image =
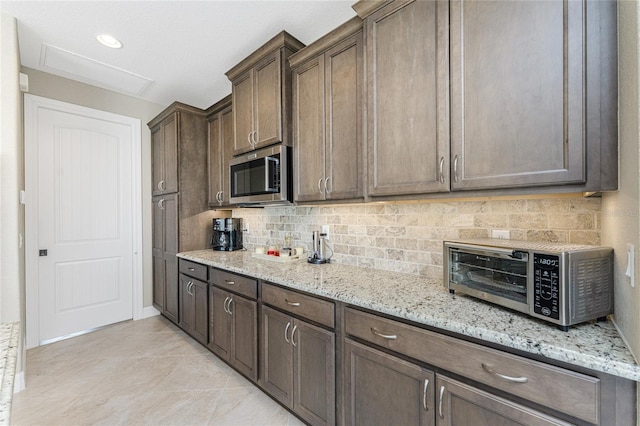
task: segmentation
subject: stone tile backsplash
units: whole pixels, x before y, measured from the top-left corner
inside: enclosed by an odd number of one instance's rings
[[[444,240],[484,237],[490,237],[493,229],[509,230],[511,239],[600,245],[600,227],[601,199],[573,195],[547,198],[497,199],[461,201],[377,204],[373,203],[323,206],[300,206],[268,207],[261,209],[233,209],[233,217],[241,217],[245,228],[244,241],[246,249],[253,250],[256,246],[283,245],[286,236],[291,236],[293,247],[302,246],[310,250],[313,230],[321,231],[321,225],[329,225],[329,245],[333,251],[332,262],[357,265],[436,278],[442,277],[442,245]]]

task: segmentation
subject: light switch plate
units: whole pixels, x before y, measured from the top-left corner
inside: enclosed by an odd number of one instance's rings
[[[627,243],[627,266],[625,274],[629,281],[629,283],[632,288],[635,287],[635,248],[633,244]]]

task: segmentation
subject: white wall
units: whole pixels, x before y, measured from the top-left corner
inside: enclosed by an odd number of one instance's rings
[[[32,69],[23,67],[21,71],[29,76],[29,93],[48,98],[140,119],[142,123],[142,186],[143,266],[144,294],[143,303],[145,307],[152,305],[152,239],[151,180],[151,134],[146,124],[167,106],[152,103],[136,98],[74,81]]]
[[[613,247],[615,252],[615,322],[636,358],[640,360],[640,281],[638,256],[640,255],[640,235],[639,224],[640,216],[639,185],[640,181],[639,168],[639,88],[639,46],[638,38],[640,29],[638,25],[639,3],[634,1],[622,1],[618,3],[619,125],[619,191],[603,194],[602,215],[602,243]],[[632,289],[625,275],[627,264],[627,244],[634,244],[636,249],[635,274],[636,287]]]
[[[0,17],[0,46],[1,50],[0,69],[0,318],[0,322],[21,321],[24,325],[24,250],[20,240],[24,233],[24,210],[19,201],[19,190],[23,188],[24,180],[22,129],[22,97],[19,87],[19,74],[20,62],[17,32],[17,23],[14,17],[3,14]],[[21,339],[19,353],[21,353],[16,368],[18,372],[22,371],[24,353]],[[21,333],[24,337],[24,326]]]

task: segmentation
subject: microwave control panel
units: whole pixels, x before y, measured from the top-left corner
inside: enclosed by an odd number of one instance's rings
[[[535,253],[533,256],[534,290],[534,313],[558,320],[559,318],[559,300],[560,258],[556,255],[552,255]]]

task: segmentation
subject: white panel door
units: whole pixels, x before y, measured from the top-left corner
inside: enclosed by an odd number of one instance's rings
[[[136,207],[132,158],[135,158],[132,127],[109,119],[83,113],[83,109],[66,111],[39,107],[37,114],[35,145],[33,153],[37,156],[37,216],[38,276],[37,281],[39,329],[38,341],[42,343],[97,327],[132,318],[135,250]]]

